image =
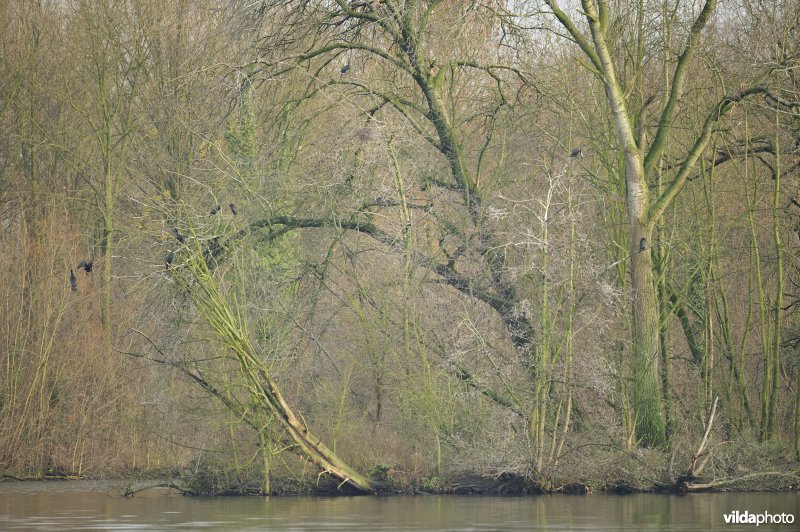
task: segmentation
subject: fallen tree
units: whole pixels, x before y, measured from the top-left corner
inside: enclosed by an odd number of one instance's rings
[[[295,413],[286,401],[263,359],[258,356],[247,336],[243,324],[221,292],[205,258],[199,240],[192,238],[186,240],[180,251],[180,262],[169,269],[170,274],[194,304],[200,315],[216,334],[225,351],[221,356],[237,364],[242,383],[250,402],[245,405],[233,401],[200,375],[187,369],[181,370],[213,396],[221,400],[226,407],[233,410],[244,422],[256,430],[263,442],[265,427],[259,420],[268,419],[277,422],[281,430],[291,441],[299,454],[307,458],[323,471],[341,480],[340,487],[346,484],[361,492],[374,493],[380,488],[377,484],[351,467],[311,432],[302,417]]]

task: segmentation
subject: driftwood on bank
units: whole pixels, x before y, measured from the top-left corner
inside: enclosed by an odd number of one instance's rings
[[[768,477],[773,477],[786,479],[790,479],[795,486],[800,478],[797,473],[781,471],[765,471],[748,474],[738,477],[720,479],[702,483],[692,483],[688,485],[686,491],[689,492],[715,491],[725,491],[728,487],[743,483],[749,480],[754,479]]]
[[[129,486],[122,490],[122,497],[131,497],[142,492],[157,488],[165,488],[177,490],[184,495],[198,495],[194,491],[183,488],[174,483],[160,483],[145,486],[135,489],[133,489]]]

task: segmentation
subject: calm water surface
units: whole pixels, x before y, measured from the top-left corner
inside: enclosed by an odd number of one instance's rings
[[[517,497],[442,496],[348,497],[333,498],[311,497],[281,497],[191,498],[165,492],[148,491],[131,498],[122,498],[112,482],[70,482],[0,482],[0,530],[480,530],[656,530],[671,531],[704,530],[800,530],[800,525],[726,525],[722,515],[734,510],[755,512],[790,513],[800,519],[800,496],[796,493],[770,494],[699,494],[680,496],[642,494],[623,496],[604,495]]]

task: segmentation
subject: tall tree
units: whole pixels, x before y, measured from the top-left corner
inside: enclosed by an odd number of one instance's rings
[[[674,59],[674,66],[661,89],[663,94],[657,122],[651,129],[638,122],[647,102],[637,108],[630,94],[642,94],[621,82],[617,57],[624,54],[614,49],[610,36],[611,22],[620,22],[612,15],[608,0],[582,0],[579,14],[589,31],[584,31],[556,0],[544,0],[552,13],[588,59],[589,67],[603,84],[606,99],[615,127],[617,140],[624,155],[632,295],[632,323],[633,351],[631,364],[634,381],[634,408],[637,437],[642,444],[658,446],[667,442],[658,364],[661,348],[659,338],[659,303],[653,264],[654,231],[665,212],[687,182],[711,138],[717,121],[738,102],[751,95],[769,93],[764,87],[748,88],[724,97],[708,111],[702,125],[694,129],[694,137],[657,194],[653,194],[651,186],[655,182],[668,140],[672,136],[677,114],[680,109],[691,64],[701,41],[702,34],[717,6],[717,0],[706,0],[695,15],[680,51]],[[628,6],[640,21],[645,6],[640,2]],[[634,25],[635,31],[642,31],[643,27]]]
[[[519,309],[525,297],[508,277],[507,259],[487,213],[491,211],[490,200],[498,185],[489,164],[495,144],[495,123],[531,85],[525,74],[514,65],[513,57],[497,46],[495,32],[512,30],[493,6],[480,1],[452,4],[435,1],[324,2],[308,0],[286,9],[283,2],[269,2],[262,14],[275,15],[265,23],[264,52],[255,75],[280,76],[299,71],[309,72],[305,98],[343,88],[342,98],[360,99],[367,127],[379,116],[399,117],[447,166],[445,178],[432,171],[423,175],[418,187],[437,190],[440,204],[431,205],[441,223],[434,238],[443,244],[435,257],[414,250],[415,266],[424,268],[451,287],[490,306],[498,313],[526,367],[535,374],[534,323]],[[399,203],[380,198],[366,203],[350,222],[277,216],[255,222],[259,226],[294,228],[334,225],[356,230],[390,244],[396,239],[372,223],[364,223],[371,209],[394,209]],[[461,203],[455,215],[439,198],[446,194],[457,195]],[[468,124],[477,117],[483,117],[485,128],[475,133]],[[476,259],[481,263],[478,269],[466,265]]]

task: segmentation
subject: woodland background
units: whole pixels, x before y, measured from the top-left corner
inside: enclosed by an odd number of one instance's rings
[[[359,470],[373,486],[434,491],[490,485],[497,489],[648,488],[786,488],[797,485],[800,454],[800,195],[800,6],[796,0],[370,1],[21,0],[0,2],[0,473],[11,476],[75,475],[104,476],[173,475],[194,492],[298,491]],[[315,447],[307,428],[328,446]],[[76,267],[92,258],[91,273]]]

